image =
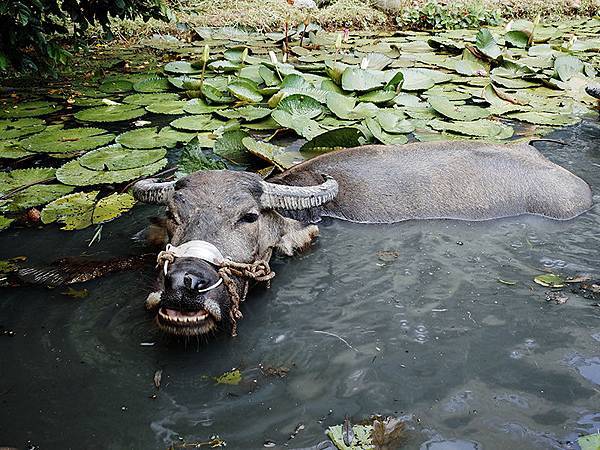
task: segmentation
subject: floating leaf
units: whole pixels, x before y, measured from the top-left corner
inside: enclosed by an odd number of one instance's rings
[[[174,128],[189,131],[213,131],[226,124],[224,122],[214,118],[208,114],[206,115],[195,115],[178,118],[169,124]]]
[[[242,375],[239,369],[235,369],[225,373],[213,379],[219,384],[234,385],[238,385],[242,379]]]
[[[301,152],[310,152],[315,151],[319,152],[324,151],[328,151],[345,148],[355,147],[361,145],[361,139],[365,137],[362,132],[357,128],[353,127],[345,127],[324,132],[313,138],[304,144],[300,149]]]
[[[126,103],[141,106],[146,106],[152,104],[164,102],[174,101],[179,99],[179,95],[175,93],[161,93],[147,94],[140,93],[136,94],[133,94],[126,97],[122,100]]]
[[[476,46],[479,51],[484,55],[493,60],[496,60],[503,53],[493,36],[489,30],[484,28],[479,31],[476,36]]]
[[[157,127],[153,127],[151,128],[142,128],[136,129],[123,133],[116,138],[116,142],[128,148],[135,149],[148,149],[162,147],[174,147],[180,140],[175,136],[170,136],[165,133],[159,133]]]
[[[234,99],[230,96],[224,93],[215,87],[214,87],[207,83],[204,83],[202,87],[201,91],[205,98],[210,101],[219,104],[225,104],[232,103]]]
[[[416,128],[411,121],[405,119],[404,114],[400,110],[390,109],[383,109],[378,111],[375,117],[382,129],[389,133],[406,134],[411,133]]]
[[[157,114],[174,115],[180,115],[185,113],[184,108],[188,102],[184,100],[175,100],[171,101],[163,101],[158,103],[154,103],[146,106],[146,111]]]
[[[10,104],[4,104],[0,106],[0,118],[5,118],[10,119],[14,118],[35,117],[49,114],[60,110],[63,108],[55,103],[45,101],[32,101],[28,102],[23,102],[12,105]]]
[[[451,80],[452,78],[450,75],[440,72],[428,69],[414,68],[400,70],[403,76],[403,81],[401,85],[401,91],[410,91],[425,90],[429,89],[438,83],[443,83]]]
[[[268,108],[259,107],[248,105],[233,109],[219,110],[215,112],[221,116],[230,119],[243,119],[250,122],[258,120],[270,116],[272,110]]]
[[[21,147],[27,151],[39,153],[70,154],[94,149],[112,142],[115,136],[107,133],[104,129],[90,127],[86,128],[56,129],[49,127],[44,131],[25,139],[20,143]]]
[[[292,129],[299,135],[304,137],[309,140],[322,133],[324,131],[317,122],[305,116],[295,117],[291,114],[285,111],[279,110],[272,111],[272,118],[283,127],[286,128]]]
[[[10,197],[7,203],[0,208],[1,211],[17,212],[29,209],[30,208],[46,204],[56,199],[73,191],[73,187],[60,184],[49,184],[47,185],[36,185],[30,186]]]
[[[529,45],[530,34],[524,31],[520,30],[512,30],[507,32],[504,36],[505,41],[508,47],[509,46],[520,48],[525,48]]]
[[[246,102],[253,103],[257,103],[262,101],[263,99],[262,95],[259,93],[257,87],[253,85],[250,80],[245,80],[239,79],[227,85],[227,90],[234,96],[239,99]]]
[[[102,92],[111,94],[120,93],[125,93],[131,91],[133,87],[133,83],[127,80],[110,80],[102,83],[99,88]]]
[[[386,73],[380,70],[364,69],[353,67],[347,67],[342,74],[341,83],[342,89],[349,91],[369,91],[386,86],[388,79]]]
[[[226,132],[215,142],[213,151],[216,154],[228,160],[238,164],[249,164],[252,162],[252,158],[241,141],[245,138],[249,136],[249,134],[240,130],[235,131],[230,131]]]
[[[192,99],[187,102],[187,105],[184,106],[184,112],[191,114],[209,114],[216,111],[222,110],[228,107],[224,105],[210,105],[206,104],[203,100],[199,99]]]
[[[568,81],[576,74],[583,72],[584,66],[580,59],[574,56],[560,56],[556,58],[554,63],[554,67],[560,79],[564,82]]]
[[[498,122],[484,119],[483,120],[456,122],[444,122],[440,120],[433,120],[427,123],[433,129],[440,131],[448,131],[459,134],[468,136],[481,137],[491,139],[507,139],[513,136],[514,131],[511,126],[504,125]]]
[[[29,168],[27,169],[18,169],[7,172],[0,172],[0,195],[6,194],[6,193],[15,189],[30,185],[36,184],[54,179],[56,170],[52,168]]]
[[[109,105],[90,108],[78,112],[73,116],[78,120],[92,122],[113,122],[129,120],[143,116],[147,112],[142,108],[138,107],[137,105],[125,104],[117,104],[115,105]]]
[[[115,144],[92,151],[82,156],[77,160],[82,167],[92,170],[99,171],[116,171],[137,168],[150,165],[162,159],[166,154],[166,150],[162,149],[143,150],[131,150],[123,147],[119,144]]]
[[[568,114],[558,114],[536,111],[513,113],[508,115],[508,117],[522,121],[538,125],[563,126],[573,125],[581,121],[581,119]]]
[[[0,159],[4,158],[7,159],[16,159],[24,157],[33,154],[23,149],[22,149],[18,141],[9,140],[5,141],[0,140]]]
[[[372,449],[374,448],[370,438],[373,428],[371,425],[356,425],[352,426],[352,431],[353,437],[352,444],[348,447],[344,442],[343,425],[330,426],[326,431],[326,433],[329,438],[339,450],[359,450]]]
[[[304,159],[299,153],[286,151],[285,147],[281,147],[265,142],[258,141],[251,137],[246,137],[242,139],[242,143],[251,154],[272,164],[282,170],[288,169]]]
[[[577,442],[581,448],[581,450],[600,450],[600,433],[596,432],[596,433],[584,436],[578,438]]]
[[[376,104],[388,103],[396,97],[396,91],[391,90],[382,89],[384,90],[375,90],[362,95],[358,97],[358,100],[364,102],[370,102]]]
[[[371,103],[366,102],[362,102],[356,105],[356,99],[354,98],[345,96],[340,94],[330,93],[327,100],[327,106],[335,115],[341,119],[352,120],[359,120],[374,116],[379,110],[377,106]]]
[[[167,159],[163,159],[146,166],[120,170],[91,170],[81,165],[78,160],[69,161],[56,171],[56,176],[58,180],[65,184],[73,186],[86,186],[104,184],[114,184],[121,183],[145,176],[153,175],[165,167],[167,163]]]
[[[177,74],[197,74],[201,72],[201,70],[194,67],[189,62],[183,61],[174,61],[167,63],[164,67],[165,72]]]
[[[96,201],[98,191],[86,192],[79,192],[62,197],[48,204],[41,212],[41,219],[44,224],[56,222],[64,224],[62,230],[78,230],[86,228],[91,225],[103,223],[113,219],[119,216],[124,212],[130,209],[135,203],[134,198],[129,194],[119,194],[115,193]]]
[[[380,123],[376,120],[372,118],[368,118],[365,120],[365,124],[371,133],[377,140],[383,144],[390,145],[399,145],[404,144],[408,142],[408,138],[403,134],[390,134],[382,130]]]
[[[290,114],[295,117],[303,116],[312,120],[322,114],[323,109],[318,101],[311,97],[300,94],[294,94],[284,97],[279,103],[276,109]]]
[[[472,106],[458,105],[451,102],[445,97],[439,96],[428,96],[428,101],[432,108],[440,114],[451,119],[461,121],[471,121],[483,118],[490,115],[490,111],[486,109],[476,106]]]
[[[45,123],[42,119],[32,118],[22,118],[24,119],[12,120],[0,120],[0,140],[7,140],[16,139],[43,131],[46,127]]]
[[[2,231],[6,229],[13,223],[15,219],[5,217],[0,215],[0,231]]]
[[[558,275],[552,274],[542,274],[544,275],[539,275],[535,277],[533,281],[538,284],[545,287],[557,288],[561,288],[565,286],[565,279]]]
[[[176,173],[177,178],[181,178],[197,171],[206,170],[219,170],[228,168],[223,162],[212,159],[203,153],[201,144],[197,139],[192,141],[183,149],[177,167],[178,169]]]
[[[152,77],[136,82],[133,86],[134,90],[141,93],[152,93],[163,92],[168,90],[170,86],[169,82],[167,78],[159,77]]]

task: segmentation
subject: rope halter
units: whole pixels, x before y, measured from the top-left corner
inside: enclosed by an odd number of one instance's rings
[[[232,336],[237,336],[237,320],[244,317],[238,307],[246,298],[250,279],[260,282],[266,282],[270,288],[270,281],[276,274],[271,270],[268,261],[273,251],[269,249],[262,258],[257,259],[251,263],[241,263],[232,261],[225,258],[216,246],[206,241],[198,240],[192,240],[177,246],[167,244],[166,249],[158,254],[157,261],[158,267],[162,267],[164,275],[168,273],[168,265],[174,262],[175,258],[194,258],[203,260],[218,268],[219,280],[212,285],[205,288],[196,290],[199,294],[208,292],[224,284],[227,289],[231,299],[230,317],[232,324]],[[242,295],[239,294],[233,276],[244,280]]]

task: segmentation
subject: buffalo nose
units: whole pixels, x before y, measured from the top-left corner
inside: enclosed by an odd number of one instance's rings
[[[195,290],[204,288],[207,283],[206,280],[188,272],[186,272],[183,278],[183,282],[185,287],[190,290]]]

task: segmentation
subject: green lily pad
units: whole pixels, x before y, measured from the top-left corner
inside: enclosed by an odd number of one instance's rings
[[[369,91],[380,88],[386,85],[388,81],[386,73],[380,70],[364,69],[353,67],[348,67],[343,72],[341,80],[341,88],[347,91]]]
[[[168,135],[159,133],[157,127],[146,128],[140,128],[125,132],[118,136],[115,141],[125,147],[133,149],[150,149],[162,147],[170,148],[175,146],[178,142],[178,139]]]
[[[493,69],[491,73],[492,75],[497,77],[512,78],[520,78],[536,74],[531,68],[516,62],[505,60],[502,65]]]
[[[494,84],[510,89],[526,89],[535,87],[539,85],[539,83],[532,81],[527,80],[518,78],[507,78],[492,74],[491,79]]]
[[[372,118],[368,118],[365,120],[365,124],[371,133],[377,140],[383,144],[390,145],[399,145],[404,144],[408,142],[408,138],[403,134],[392,134],[385,132],[382,128],[380,124],[376,119]]]
[[[0,159],[18,159],[27,156],[33,154],[21,148],[19,141],[13,140],[0,140]]]
[[[162,128],[159,133],[159,140],[165,139],[175,143],[175,145],[179,143],[187,143],[199,135],[195,132],[182,131],[177,130],[169,126]],[[174,145],[163,144],[161,147],[165,147],[169,148]]]
[[[416,129],[412,122],[406,119],[404,115],[400,110],[390,109],[383,109],[378,111],[375,117],[382,129],[388,133],[403,134],[407,134],[412,132]]]
[[[29,102],[22,102],[15,104],[4,104],[0,105],[0,118],[12,119],[30,117],[36,117],[49,114],[61,110],[62,106],[46,101],[31,101]]]
[[[522,121],[538,125],[563,126],[573,125],[579,123],[581,119],[569,114],[559,114],[537,111],[532,111],[528,112],[510,113],[508,117]]]
[[[225,105],[210,105],[206,104],[203,100],[199,99],[192,99],[187,102],[187,105],[184,106],[184,111],[189,114],[209,114],[216,111],[222,110],[228,107]]]
[[[235,369],[225,373],[213,379],[219,384],[232,385],[238,385],[242,379],[242,375],[239,369]]]
[[[226,94],[220,90],[213,86],[205,82],[202,87],[201,91],[204,96],[208,101],[219,104],[226,104],[234,102],[234,98]]]
[[[94,149],[112,142],[115,137],[113,134],[109,134],[103,129],[90,127],[88,128],[54,129],[49,128],[42,132],[22,140],[20,144],[23,149],[30,152],[39,153],[64,154],[70,154]]]
[[[163,101],[158,103],[154,103],[146,106],[146,111],[157,114],[174,115],[180,115],[185,113],[184,108],[188,102],[184,100],[175,100],[171,101]]]
[[[157,103],[165,102],[174,101],[179,99],[179,95],[175,93],[151,93],[149,94],[139,93],[135,94],[129,95],[123,99],[123,102],[130,104],[141,106],[145,106]]]
[[[338,450],[368,450],[375,449],[371,439],[371,436],[373,429],[372,425],[356,425],[352,426],[352,431],[354,438],[350,446],[345,445],[343,435],[343,425],[330,426],[326,431],[326,433]]]
[[[203,145],[197,138],[186,145],[181,154],[177,167],[176,176],[178,179],[197,171],[206,170],[218,170],[225,169],[228,167],[223,162],[212,159],[207,155],[203,153],[202,149]]]
[[[304,137],[309,140],[322,133],[324,131],[317,122],[305,116],[296,117],[286,111],[276,110],[272,112],[271,117],[284,128],[288,128],[294,130],[299,135]]]
[[[244,128],[254,130],[274,130],[278,129],[282,126],[271,117],[269,117],[260,121],[248,123],[244,123],[243,126]]]
[[[166,64],[163,68],[165,72],[177,74],[197,74],[201,72],[201,69],[195,68],[191,63],[184,61],[174,61]]]
[[[484,28],[479,31],[476,36],[476,46],[479,51],[484,55],[493,60],[497,59],[502,55],[502,50],[489,30]]]
[[[135,199],[129,194],[120,194],[114,193],[97,201],[98,190],[90,192],[79,192],[62,197],[48,204],[41,212],[41,219],[44,224],[58,222],[63,224],[62,230],[80,230],[88,227],[92,225],[100,224],[112,220],[132,208],[135,203]]]
[[[276,110],[284,111],[296,117],[301,116],[313,119],[321,115],[323,111],[321,104],[313,98],[302,94],[295,94],[284,97],[278,104]]]
[[[364,137],[363,133],[358,128],[352,127],[345,127],[324,132],[311,139],[300,148],[300,152],[316,152],[329,151],[338,149],[355,147],[361,145],[361,141]]]
[[[146,166],[120,170],[92,170],[82,166],[78,160],[69,161],[58,169],[57,168],[56,175],[57,179],[64,184],[74,186],[85,186],[105,184],[118,184],[138,178],[155,174],[166,166],[168,160],[163,159]]]
[[[427,124],[436,131],[449,131],[453,133],[470,136],[501,140],[511,138],[514,132],[513,128],[495,121],[481,119],[481,120],[458,122],[446,122],[439,120],[432,120]]]
[[[182,117],[175,120],[169,124],[174,128],[186,131],[213,131],[224,125],[225,122],[215,119],[211,115],[208,114],[204,115],[195,115]]]
[[[280,84],[280,80],[276,75],[274,71],[263,65],[262,64],[259,68],[259,74],[263,80],[264,84],[267,86],[277,86]]]
[[[104,82],[100,85],[99,90],[105,93],[111,94],[122,93],[130,92],[133,88],[133,83],[127,80],[110,80]]]
[[[130,120],[143,116],[146,112],[144,109],[136,105],[126,104],[119,104],[115,105],[109,105],[90,108],[78,112],[73,116],[78,120],[86,122],[114,122]]]
[[[8,228],[15,220],[15,219],[5,217],[0,215],[0,231],[2,231]]]
[[[118,143],[89,152],[77,159],[81,166],[88,169],[98,171],[111,171],[138,168],[152,164],[162,159],[166,154],[166,150],[162,149],[136,150],[127,149]]]
[[[237,79],[239,80],[234,81],[227,86],[227,91],[235,97],[245,102],[253,103],[257,103],[262,101],[263,99],[262,95],[258,92],[258,88],[249,80]]]
[[[397,95],[395,91],[391,90],[381,89],[383,90],[375,90],[362,95],[358,97],[358,100],[362,102],[370,102],[376,104],[381,104],[391,102]]]
[[[555,59],[554,66],[557,74],[561,81],[566,82],[570,80],[574,75],[583,72],[584,66],[580,59],[574,56],[560,56]]]
[[[578,438],[577,442],[581,448],[581,450],[600,450],[600,433],[596,433],[584,436]]]
[[[486,109],[476,106],[470,106],[458,105],[451,102],[445,97],[439,96],[428,96],[428,101],[432,108],[440,114],[451,119],[461,121],[471,121],[483,118],[490,115],[490,111]]]
[[[403,81],[401,85],[401,91],[411,91],[426,90],[432,88],[435,84],[442,83],[449,81],[453,78],[451,75],[428,69],[416,68],[400,69],[403,76]]]
[[[565,280],[561,276],[553,274],[543,274],[535,277],[533,281],[537,284],[546,287],[557,288],[561,288],[565,286]]]
[[[369,117],[373,117],[380,109],[372,103],[362,102],[356,105],[356,98],[345,96],[340,94],[330,93],[327,100],[327,106],[338,118],[346,120],[361,120]]]
[[[234,109],[228,109],[215,111],[218,115],[229,119],[242,119],[246,121],[250,122],[258,120],[263,119],[271,114],[272,110],[268,108],[252,106],[253,105],[249,105],[241,107]]]
[[[505,41],[508,46],[519,48],[525,48],[529,45],[530,34],[525,31],[521,30],[512,30],[507,32],[504,36]]]
[[[18,169],[7,172],[0,172],[0,195],[3,195],[15,189],[54,179],[56,169],[52,168],[30,168],[26,169]]]
[[[10,196],[7,203],[0,208],[1,211],[14,212],[24,211],[30,208],[46,204],[73,191],[75,187],[58,184],[49,184],[47,185],[36,185],[30,186],[14,195]]]
[[[251,154],[275,166],[283,171],[304,160],[304,158],[296,152],[289,152],[283,147],[278,146],[265,142],[258,141],[251,137],[246,137],[242,139],[242,143]]]
[[[237,164],[249,164],[252,162],[252,158],[245,147],[242,142],[243,139],[249,136],[249,133],[239,130],[225,132],[215,143],[213,149],[214,153],[224,158]]]
[[[133,85],[133,89],[137,92],[144,93],[154,93],[163,92],[169,90],[170,86],[169,82],[167,78],[159,77],[151,77],[137,82]]]
[[[23,119],[12,120],[0,120],[0,140],[7,140],[16,139],[43,131],[46,127],[45,123],[42,119],[32,118],[21,118]]]

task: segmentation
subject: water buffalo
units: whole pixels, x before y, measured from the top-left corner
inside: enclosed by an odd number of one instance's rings
[[[176,182],[139,181],[134,187],[134,195],[139,201],[167,205],[166,229],[170,243],[159,257],[161,272],[158,289],[148,297],[147,305],[157,310],[156,321],[161,329],[171,334],[185,336],[199,335],[218,329],[229,329],[234,335],[236,322],[241,316],[237,305],[245,296],[249,280],[265,281],[272,277],[268,264],[272,251],[290,255],[309,246],[319,232],[315,224],[322,216],[363,223],[393,223],[411,219],[454,219],[478,221],[524,214],[533,214],[561,220],[571,219],[589,209],[592,203],[591,190],[585,182],[565,169],[549,161],[532,146],[525,144],[507,145],[479,142],[453,141],[392,146],[370,145],[328,153],[298,165],[266,181],[254,173],[223,170],[196,172]]]

